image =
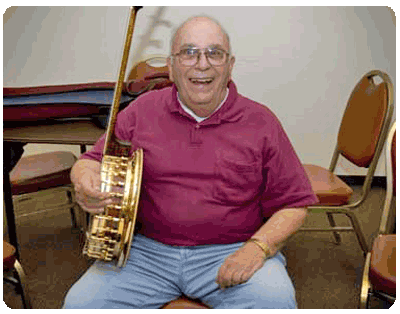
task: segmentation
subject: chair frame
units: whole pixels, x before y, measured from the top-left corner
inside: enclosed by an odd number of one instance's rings
[[[361,80],[367,77],[372,81],[374,76],[379,76],[387,86],[388,90],[387,97],[388,97],[387,102],[388,106],[384,117],[382,127],[377,144],[374,156],[370,164],[363,184],[361,197],[349,204],[337,206],[338,205],[315,205],[308,207],[308,212],[313,213],[326,213],[331,228],[302,228],[298,231],[310,231],[323,232],[328,231],[333,232],[337,245],[342,241],[338,232],[344,232],[353,231],[355,232],[359,243],[365,255],[369,251],[369,247],[362,232],[362,230],[353,210],[361,205],[366,199],[371,189],[372,182],[380,156],[384,147],[387,137],[394,109],[393,92],[393,85],[389,76],[385,73],[379,70],[373,70],[364,75]],[[332,215],[333,214],[345,214],[350,220],[352,227],[337,227]],[[335,170],[339,159],[343,152],[339,150],[338,145],[336,145],[330,165],[329,170],[333,174]]]
[[[22,266],[19,261],[17,256],[15,256],[15,260],[12,268],[5,269],[3,266],[3,282],[7,282],[13,284],[16,290],[21,296],[21,298],[24,309],[31,309],[32,307],[31,299],[27,291],[27,281],[25,273]],[[16,251],[14,247],[15,253],[16,255]]]
[[[390,212],[394,198],[393,183],[392,154],[391,150],[393,138],[396,130],[396,122],[394,122],[390,130],[388,137],[386,151],[386,172],[387,184],[386,195],[382,212],[381,219],[379,227],[378,235],[386,234],[391,231],[388,228],[388,224]],[[383,300],[388,300],[393,303],[395,300],[395,298],[383,292],[374,290],[369,280],[369,273],[371,262],[372,253],[373,252],[369,251],[366,256],[362,279],[360,299],[359,308],[365,309],[369,306],[370,296],[374,295]]]
[[[73,229],[78,227],[76,216],[76,212],[75,211],[79,205],[76,201],[75,196],[75,192],[72,184],[66,184],[66,185],[49,188],[49,189],[32,192],[21,194],[13,195],[12,197],[14,205],[14,209],[16,212],[16,218],[24,216],[34,215],[40,212],[51,210],[64,210],[69,209],[71,216],[71,224]],[[65,193],[65,198],[66,196],[68,202],[64,204],[55,205],[50,207],[46,207],[40,211],[35,212],[31,212],[27,214],[18,214],[17,203],[26,199],[30,198],[34,199],[41,196],[39,195],[45,191],[48,193],[55,192],[61,192]]]

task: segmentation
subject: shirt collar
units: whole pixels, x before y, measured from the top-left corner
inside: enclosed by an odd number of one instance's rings
[[[235,105],[239,97],[241,97],[237,92],[237,88],[233,81],[230,81],[228,84],[229,92],[225,101],[223,101],[221,106],[216,113],[211,115],[204,123],[219,123],[222,121],[233,122],[238,120],[243,115],[244,107]],[[188,115],[179,103],[177,89],[175,84],[173,84],[171,89],[170,100],[167,105],[171,113],[179,113],[183,115]]]
[[[177,94],[177,98],[179,103],[184,111],[194,118],[197,122],[201,122],[209,118],[212,114],[220,109],[225,102],[228,97],[229,93],[229,89],[227,86],[227,91],[225,96],[224,98],[218,106],[209,116],[205,117],[201,117],[197,115],[188,107],[180,100],[179,93]]]

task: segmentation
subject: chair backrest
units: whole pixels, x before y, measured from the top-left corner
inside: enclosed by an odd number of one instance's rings
[[[388,228],[388,224],[389,218],[393,218],[395,217],[390,217],[392,213],[391,214],[391,209],[396,209],[392,205],[393,198],[396,194],[396,121],[392,126],[388,135],[387,143],[386,148],[386,172],[387,184],[385,201],[383,207],[380,224],[379,230],[379,234],[385,234],[391,232],[390,228]]]
[[[393,184],[392,182],[393,191],[393,195],[396,196],[396,129],[394,132],[391,148],[391,154],[392,178]],[[397,125],[394,125],[394,129],[396,126]]]
[[[380,153],[383,147],[393,110],[393,85],[388,75],[380,71],[376,70],[370,72],[363,76],[353,90],[348,101],[342,120],[338,136],[337,148],[341,155],[360,167],[370,167],[375,155]],[[382,83],[376,84],[374,79],[378,77],[381,79]]]
[[[166,64],[166,57],[162,57],[153,57],[135,64],[129,73],[128,80],[141,80],[159,78],[169,78],[168,66]]]

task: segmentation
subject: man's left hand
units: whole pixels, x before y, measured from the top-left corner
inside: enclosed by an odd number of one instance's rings
[[[249,242],[243,246],[235,252],[226,258],[224,262],[220,268],[216,280],[216,282],[220,287],[222,289],[246,282],[252,277],[255,272],[263,266],[266,258],[265,254],[261,248],[257,244]]]

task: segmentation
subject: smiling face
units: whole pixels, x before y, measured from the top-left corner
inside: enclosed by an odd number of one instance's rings
[[[167,59],[170,78],[175,84],[178,90],[180,100],[197,115],[203,117],[209,116],[221,102],[225,98],[227,85],[230,79],[234,63],[234,57],[229,56],[227,62],[220,66],[211,66],[204,54],[202,52],[197,63],[190,67],[181,65],[177,57],[172,57]],[[171,55],[178,53],[183,49],[189,47],[204,48],[220,48],[228,52],[229,50],[229,44],[228,39],[220,27],[213,21],[205,17],[196,17],[185,23],[177,32],[172,48]]]

